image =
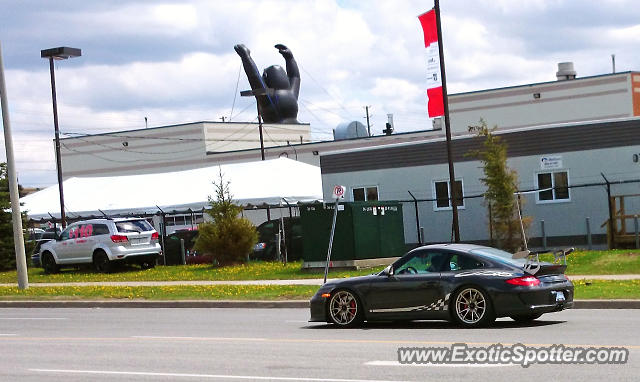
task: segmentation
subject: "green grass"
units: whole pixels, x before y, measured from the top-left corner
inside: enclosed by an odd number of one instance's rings
[[[575,288],[574,293],[574,299],[640,299],[640,280],[624,280],[620,281],[616,280],[579,280],[573,282]]]
[[[173,300],[294,300],[298,299],[307,300],[318,290],[319,286],[275,285],[222,285],[188,286],[183,285],[179,286],[170,286],[150,287],[146,286],[130,287],[96,286],[82,287],[60,286],[52,287],[31,287],[25,290],[20,290],[16,287],[0,287],[0,300],[39,300],[120,299]]]
[[[640,250],[612,250],[608,251],[577,251],[567,256],[567,269],[566,273],[570,275],[604,275],[627,274],[640,274]],[[549,255],[542,255],[541,260],[551,261],[553,257]]]
[[[120,271],[109,274],[97,273],[87,268],[77,270],[73,269],[64,269],[58,274],[45,275],[41,268],[29,268],[28,273],[29,281],[34,283],[43,282],[51,282],[55,283],[68,282],[133,281],[172,281],[215,280],[223,281],[238,280],[262,280],[289,279],[323,278],[323,271],[310,273],[301,269],[302,262],[290,262],[286,266],[281,263],[273,262],[251,262],[247,264],[220,268],[215,268],[210,265],[160,266],[145,271],[135,267],[125,267]],[[363,275],[379,272],[383,267],[353,271],[340,271],[330,272],[329,277],[334,278],[340,278]],[[15,283],[17,279],[16,271],[0,272],[0,283]]]
[[[0,300],[35,300],[126,299],[165,300],[307,300],[317,291],[318,286],[268,285],[220,285],[192,286],[181,285],[177,286],[160,286],[123,287],[101,286],[77,287],[66,286],[46,287],[32,287],[26,290],[20,290],[15,287],[0,287]],[[574,282],[576,299],[640,299],[640,280],[626,280],[622,281],[602,280],[582,280]]]
[[[301,270],[301,262],[292,262],[285,265],[274,262],[250,262],[249,264],[219,268],[215,268],[210,265],[169,266],[161,266],[148,270],[141,270],[136,267],[125,267],[120,271],[109,274],[98,274],[87,268],[78,270],[72,269],[63,269],[59,274],[45,275],[41,268],[30,268],[28,272],[29,281],[34,283],[43,282],[52,282],[56,283],[69,282],[133,281],[170,281],[215,280],[223,281],[238,280],[258,280],[323,278],[323,271],[311,273]],[[591,275],[640,274],[640,250],[613,250],[611,251],[577,251],[567,257],[568,266],[567,275]],[[331,278],[340,278],[370,274],[380,271],[382,267],[353,271],[338,271],[329,273]],[[0,272],[0,283],[15,283],[17,279],[15,271]],[[550,255],[543,255],[541,259],[548,260],[553,259]]]

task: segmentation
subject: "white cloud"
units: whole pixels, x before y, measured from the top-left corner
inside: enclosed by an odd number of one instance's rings
[[[144,127],[145,115],[152,126],[228,117],[235,99],[234,120],[253,120],[256,112],[251,100],[234,94],[240,63],[232,45],[246,43],[260,70],[272,64],[285,65],[273,44],[284,43],[290,47],[301,67],[302,81],[299,120],[311,123],[317,138],[327,139],[332,128],[344,120],[364,120],[364,105],[371,105],[373,131],[379,134],[384,127],[387,113],[394,113],[397,132],[428,128],[424,92],[425,54],[418,17],[432,5],[421,1],[302,0],[174,1],[52,2],[35,0],[30,8],[7,3],[0,19],[4,53],[13,125],[21,151],[16,153],[25,179],[56,181],[54,177],[28,172],[27,168],[53,168],[51,92],[47,65],[34,52],[49,46],[69,45],[83,48],[83,58],[59,62],[56,67],[60,121],[62,132],[97,132]],[[557,62],[574,60],[579,76],[610,72],[610,53],[616,53],[618,71],[637,69],[640,12],[632,1],[581,2],[576,0],[483,0],[477,1],[453,0],[441,3],[449,93],[554,80]],[[238,91],[250,88],[241,72]]]

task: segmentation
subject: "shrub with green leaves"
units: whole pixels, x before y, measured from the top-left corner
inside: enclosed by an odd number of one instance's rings
[[[507,166],[507,144],[498,136],[492,135],[497,126],[489,130],[485,121],[481,119],[479,125],[469,127],[469,131],[484,139],[482,149],[471,151],[468,155],[478,158],[482,162],[484,176],[481,180],[487,188],[484,194],[484,198],[490,209],[491,215],[491,221],[489,225],[493,230],[492,235],[497,241],[496,246],[508,251],[516,251],[523,246],[522,230],[517,210],[516,199],[514,195],[517,191],[518,176],[516,171]],[[522,221],[525,231],[529,225],[531,218],[523,217]],[[522,208],[522,201],[519,207]]]
[[[209,197],[210,208],[206,213],[213,218],[213,222],[206,222],[199,225],[199,232],[195,247],[197,251],[212,255],[215,262],[221,265],[226,265],[245,262],[250,252],[258,239],[258,234],[253,224],[246,218],[239,216],[243,208],[234,204],[229,188],[229,182],[224,181],[222,173],[220,169],[218,182],[213,182],[215,189],[215,198]]]
[[[9,186],[6,163],[0,163],[0,271],[11,270],[16,270],[16,259],[13,235],[13,227]],[[29,249],[33,248],[32,245],[24,245],[28,255],[30,253]],[[23,213],[23,227],[26,227],[26,215]]]

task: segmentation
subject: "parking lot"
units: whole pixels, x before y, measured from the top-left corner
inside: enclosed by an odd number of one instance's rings
[[[488,329],[461,330],[445,322],[377,323],[354,329],[337,329],[321,323],[307,323],[309,312],[305,309],[25,309],[5,308],[0,310],[0,374],[3,380],[44,381],[63,379],[67,381],[106,380],[186,380],[361,381],[392,381],[481,380],[512,381],[514,377],[593,381],[605,379],[632,380],[640,373],[640,331],[636,323],[640,321],[640,310],[572,310],[544,316],[533,324],[523,325],[504,318]],[[515,365],[400,365],[397,361],[397,347],[445,347],[461,342],[474,346],[521,343],[532,346],[563,344],[567,346],[625,346],[631,351],[627,365],[533,365],[527,368]]]

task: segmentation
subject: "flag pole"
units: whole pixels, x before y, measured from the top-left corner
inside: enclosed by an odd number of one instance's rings
[[[442,85],[443,100],[446,143],[449,176],[450,180],[449,185],[449,193],[452,209],[452,229],[455,243],[460,242],[459,222],[458,217],[457,201],[454,193],[455,175],[452,156],[450,122],[449,116],[448,97],[446,83],[446,74],[443,49],[439,0],[434,0],[435,2],[434,6],[436,21],[440,65]]]

